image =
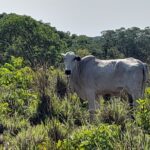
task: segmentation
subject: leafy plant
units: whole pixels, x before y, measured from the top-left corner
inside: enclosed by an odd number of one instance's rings
[[[0,94],[1,105],[3,104],[6,112],[12,116],[12,115],[17,112],[21,115],[25,115],[23,116],[28,117],[34,113],[35,113],[36,109],[36,107],[38,101],[38,97],[37,92],[32,90],[31,87],[32,82],[33,84],[33,72],[31,68],[29,67],[24,67],[23,60],[22,58],[18,58],[12,57],[10,61],[10,63],[6,63],[2,66],[0,68],[0,87],[2,92]],[[31,105],[35,107],[32,107],[31,109]]]
[[[73,132],[72,135],[68,136],[70,137],[68,138],[63,141],[59,141],[57,145],[59,149],[64,150],[69,148],[71,150],[79,149],[88,150],[102,149],[103,150],[108,149],[112,150],[111,149],[115,148],[114,147],[116,141],[117,143],[120,132],[119,127],[115,125],[109,125],[103,124],[97,127],[91,126],[88,128],[89,127],[84,127]]]
[[[138,106],[136,112],[136,120],[139,126],[140,125],[145,131],[146,132],[150,134],[150,100],[148,99],[141,99],[136,102],[138,102]]]

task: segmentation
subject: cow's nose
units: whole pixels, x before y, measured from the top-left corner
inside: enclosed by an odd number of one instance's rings
[[[68,75],[72,74],[71,73],[71,70],[65,70],[65,74]]]

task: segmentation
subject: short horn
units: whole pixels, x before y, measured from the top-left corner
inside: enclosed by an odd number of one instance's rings
[[[65,54],[63,53],[60,54],[63,56],[65,56]]]

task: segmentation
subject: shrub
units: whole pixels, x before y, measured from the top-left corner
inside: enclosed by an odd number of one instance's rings
[[[8,148],[13,149],[23,150],[30,149],[50,149],[51,145],[51,142],[49,138],[48,137],[47,130],[46,130],[44,125],[42,124],[40,125],[38,125],[34,127],[30,127],[26,130],[23,130],[20,132],[18,134],[15,138],[10,139],[10,147]]]
[[[59,98],[55,95],[51,96],[54,110],[53,112],[53,116],[60,120],[60,122],[65,123],[66,123],[70,126],[70,130],[72,130],[72,127],[73,129],[75,125],[80,126],[86,124],[88,120],[89,115],[88,110],[87,108],[83,108],[81,103],[79,99],[76,94],[71,94],[67,95],[64,99],[60,100],[60,98]]]
[[[64,77],[61,77],[58,73],[57,75],[57,79],[55,88],[56,90],[57,96],[61,97],[59,98],[64,98],[67,92],[67,84],[63,78]]]
[[[123,101],[122,103],[119,98],[115,99],[117,98],[114,99],[110,102],[105,102],[107,103],[103,104],[102,105],[100,112],[99,120],[101,120],[101,122],[105,123],[114,124],[121,125],[121,129],[124,130],[125,128],[125,124],[126,120],[128,117],[128,113],[130,113],[128,109],[128,107],[127,103]]]
[[[24,67],[22,58],[16,58],[12,57],[10,63],[11,64],[6,63],[2,66],[0,68],[0,89],[1,91],[0,96],[0,100],[3,105],[5,105],[5,106],[4,109],[7,106],[7,109],[6,108],[5,111],[7,110],[7,115],[8,114],[12,116],[13,114],[17,112],[18,113],[21,115],[23,115],[27,118],[35,113],[36,109],[36,106],[38,101],[38,97],[37,92],[33,91],[31,87],[31,86],[33,82],[33,72],[31,68],[29,67]],[[3,112],[4,112],[4,110],[3,108]]]
[[[62,140],[67,137],[68,133],[68,127],[66,123],[66,125],[62,123],[58,120],[54,118],[51,120],[47,120],[46,127],[48,134],[49,138],[53,140],[55,143],[59,140]]]
[[[116,143],[117,143],[119,135],[120,134],[119,127],[115,125],[109,125],[103,124],[97,127],[90,126],[89,128],[87,127],[82,128],[78,130],[75,130],[69,137],[69,138],[62,141],[59,141],[57,145],[59,149],[64,150],[68,149],[71,150],[81,149],[86,150],[91,150],[102,149],[104,150],[109,149],[113,149],[115,144]]]
[[[128,150],[130,149],[143,150],[147,150],[149,149],[150,141],[150,135],[145,133],[145,132],[141,127],[137,127],[136,122],[131,120],[131,121],[126,122],[126,128],[125,132],[122,132],[119,143],[120,149]]]
[[[136,121],[140,127],[142,127],[145,131],[146,132],[150,134],[150,99],[146,99],[148,98],[144,99],[141,99],[137,101],[138,103],[138,105],[136,111]]]
[[[20,131],[28,128],[30,124],[29,124],[28,120],[22,117],[17,114],[16,114],[12,117],[8,117],[8,116],[4,118],[1,118],[0,121],[3,125],[5,129],[4,135],[8,134],[8,133],[13,136],[16,136]]]

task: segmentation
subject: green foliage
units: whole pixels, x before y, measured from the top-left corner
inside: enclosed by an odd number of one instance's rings
[[[129,111],[129,107],[127,103],[127,102],[124,101],[123,103],[120,99],[121,98],[115,98],[110,100],[112,101],[110,102],[105,102],[104,104],[100,104],[103,106],[102,107],[98,115],[100,121],[105,123],[114,124],[114,123],[121,126],[122,131],[123,129],[124,131],[125,127],[126,120],[130,117],[128,116],[130,112]]]
[[[118,144],[117,148],[128,150],[129,149],[142,149],[146,150],[149,149],[150,141],[150,135],[145,133],[146,132],[139,127],[137,127],[136,122],[137,121],[133,122],[132,120],[128,120],[126,123],[126,131],[121,134],[119,143]]]
[[[86,123],[88,121],[88,117],[89,113],[87,112],[87,108],[83,108],[81,103],[78,97],[74,94],[69,94],[68,97],[66,97],[63,99],[62,100],[55,96],[53,96],[53,110],[54,108],[53,112],[53,116],[55,116],[58,120],[59,118],[60,122],[67,123],[67,124],[70,128],[70,131],[73,127],[77,126],[81,126],[81,125]]]
[[[2,107],[1,111],[9,113],[11,115],[15,114],[16,112],[27,117],[28,117],[36,111],[36,105],[38,100],[38,96],[37,93],[31,90],[31,86],[33,79],[33,74],[31,68],[27,67],[23,67],[23,62],[22,58],[14,58],[13,56],[10,62],[11,63],[6,63],[2,66],[0,68],[0,87],[2,92],[0,94],[0,98]]]
[[[65,94],[66,96],[67,90],[67,84],[63,78],[58,74],[57,73],[57,78],[56,87],[55,87],[57,95],[61,98],[64,98]]]
[[[11,117],[7,115],[8,116],[4,115],[6,116],[2,119],[1,118],[1,123],[2,123],[6,130],[6,133],[5,131],[4,136],[7,136],[8,134],[12,136],[16,136],[21,130],[27,129],[30,125],[30,124],[27,120],[27,119],[22,116],[20,116],[20,115],[16,113],[12,116],[14,117]]]
[[[134,57],[146,62],[150,62],[150,56],[149,52],[150,46],[150,35],[150,28],[148,27],[144,29],[140,29],[136,27],[131,27],[133,28],[127,28],[129,29],[122,28],[115,30],[109,30],[103,31],[99,37],[93,37],[93,38],[82,35],[81,36],[73,35],[70,38],[71,44],[68,45],[68,48],[76,52],[76,51],[80,50],[84,52],[84,49],[86,49],[89,53],[94,55],[101,59],[111,59],[129,57]],[[69,35],[68,38],[69,40]]]
[[[130,57],[134,57],[144,61],[149,62],[149,50],[148,50],[150,46],[147,42],[150,41],[149,35],[150,33],[150,28],[146,28],[142,30],[138,28],[134,27],[133,28],[125,29],[126,28],[121,28],[114,31],[115,30],[110,30],[102,32],[101,41],[101,49],[103,53],[103,57],[106,58]]]
[[[149,99],[150,97],[150,87],[147,87],[145,90],[145,97]]]
[[[36,21],[30,17],[26,16],[22,16],[14,14],[8,14],[10,15],[5,14],[0,19],[0,43],[1,63],[8,61],[11,55],[23,57],[26,62],[27,63],[35,67],[36,64],[42,65],[47,62],[49,65],[53,65],[57,63],[59,59],[59,52],[66,48],[65,43],[65,42],[60,39],[59,35],[54,27],[51,27],[50,24],[43,23],[39,21]]]
[[[138,106],[136,110],[137,123],[142,127],[145,131],[146,132],[150,134],[150,100],[148,99],[141,99],[136,102],[138,102]]]
[[[10,148],[15,149],[21,150],[32,149],[49,149],[51,145],[51,142],[49,138],[48,139],[48,134],[47,130],[46,130],[44,125],[40,124],[42,125],[38,125],[34,127],[30,127],[26,130],[22,130],[16,137],[11,139],[10,144]]]
[[[94,127],[92,126],[88,128],[87,127],[79,129],[80,130],[74,131],[74,132],[70,137],[62,142],[60,140],[58,143],[58,148],[64,150],[68,148],[71,150],[79,149],[86,150],[104,149],[110,149],[108,150],[114,149],[115,143],[117,143],[120,132],[119,134],[119,128],[115,125],[108,125],[104,124],[97,127]]]
[[[83,57],[91,54],[90,53],[87,49],[78,49],[77,51],[76,49],[76,54],[81,57]]]
[[[1,103],[0,104],[0,113],[2,117],[3,117],[9,113],[9,110],[8,103],[3,103],[5,102]]]
[[[67,138],[68,134],[68,126],[62,123],[58,120],[54,118],[55,119],[49,120],[47,120],[46,123],[47,123],[46,126],[47,124],[46,128],[48,133],[49,138],[52,139],[56,144],[58,140],[64,140],[62,139]]]
[[[122,102],[114,97],[111,102],[104,103],[102,99],[100,99],[101,109],[96,112],[96,119],[92,126],[89,121],[89,115],[87,103],[80,100],[76,94],[67,92],[63,98],[57,96],[56,92],[57,74],[66,83],[66,79],[62,71],[53,67],[49,68],[46,67],[38,69],[34,71],[29,67],[25,67],[21,58],[13,58],[7,63],[1,65],[0,69],[5,70],[1,72],[0,80],[2,78],[0,98],[1,101],[0,106],[0,122],[5,128],[3,135],[3,147],[9,147],[9,149],[82,149],[130,149],[148,149],[150,143],[149,128],[149,111],[150,113],[149,104],[149,88],[146,89],[145,99],[138,101],[139,103],[134,112],[135,120],[132,120],[129,115],[130,111],[126,102],[122,101]],[[8,76],[12,76],[10,77],[7,83]],[[50,113],[46,114],[47,109]],[[48,99],[48,103],[44,101]]]
[[[1,14],[0,21],[0,63],[4,63],[8,61],[12,54],[14,56],[19,56],[23,57],[26,63],[34,68],[38,64],[41,66],[46,63],[49,65],[53,65],[58,66],[61,57],[59,53],[70,50],[76,52],[82,56],[84,56],[88,54],[92,54],[102,59],[122,58],[127,57],[134,57],[147,62],[150,62],[150,55],[149,51],[150,47],[150,28],[148,27],[144,29],[140,29],[136,27],[128,28],[129,29],[122,28],[115,30],[111,30],[103,31],[99,37],[88,37],[84,35],[78,36],[69,32],[66,33],[61,31],[58,31],[48,23],[44,23],[40,21],[37,21],[28,16],[22,16],[15,14]]]

